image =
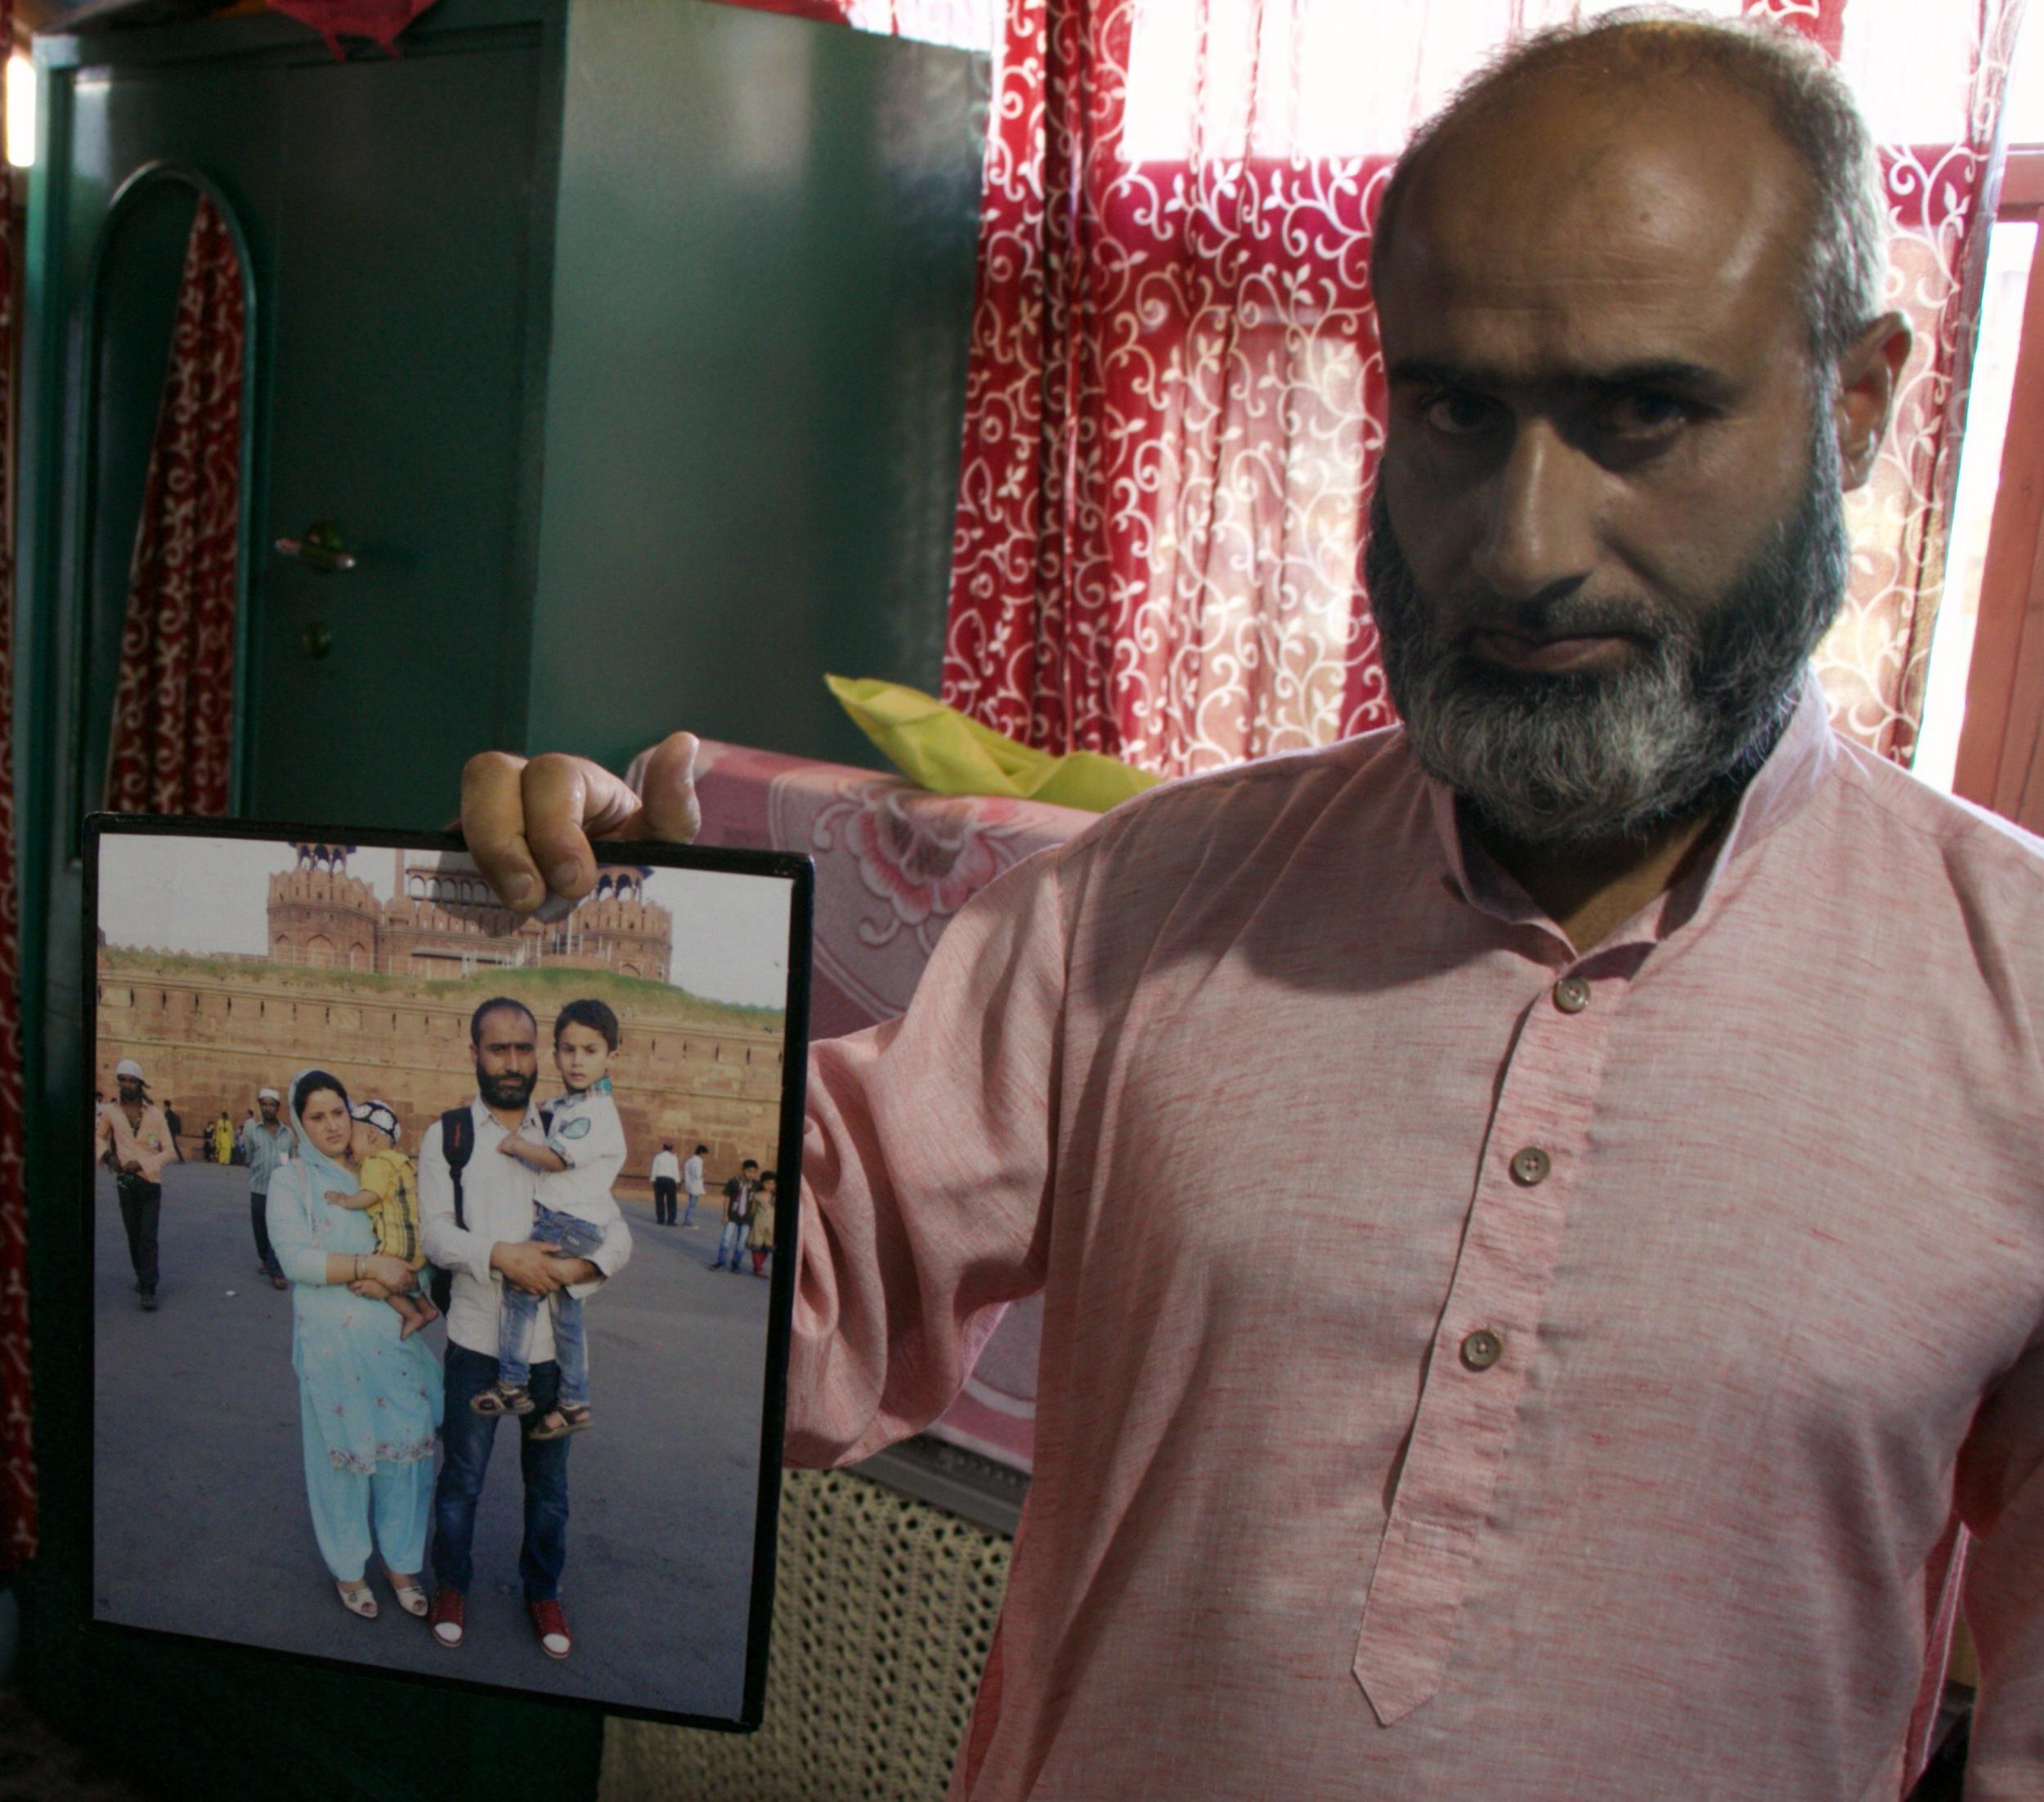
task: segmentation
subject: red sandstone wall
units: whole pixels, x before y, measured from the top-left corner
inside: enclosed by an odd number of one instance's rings
[[[374,1093],[398,1110],[409,1151],[437,1113],[471,1098],[475,1087],[467,1032],[473,993],[435,1001],[429,984],[394,986],[388,1001],[336,984],[330,999],[308,986],[307,971],[283,974],[251,961],[245,975],[213,979],[180,974],[175,966],[101,969],[95,1087],[111,1095],[115,1062],[129,1056],[141,1063],[155,1096],[176,1100],[191,1155],[197,1127],[223,1109],[239,1123],[264,1084],[284,1090],[295,1071],[314,1064],[334,1071],[358,1100]],[[748,1156],[770,1165],[776,1157],[782,1069],[779,1029],[734,1028],[688,1011],[687,997],[669,993],[641,1015],[619,1007],[624,1040],[612,1067],[614,1092],[630,1145],[626,1175],[639,1189],[661,1139],[672,1138],[683,1157],[699,1141],[710,1145],[706,1171],[719,1182]],[[547,1051],[542,1047],[540,1097],[560,1092]],[[504,992],[519,995],[518,971],[504,973]],[[543,1020],[557,997],[537,998]]]

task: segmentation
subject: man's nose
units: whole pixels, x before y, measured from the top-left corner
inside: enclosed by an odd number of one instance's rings
[[[1488,486],[1486,513],[1472,563],[1473,572],[1493,593],[1508,601],[1526,603],[1558,599],[1580,585],[1593,571],[1597,556],[1598,509],[1602,502],[1602,472],[1544,421],[1535,419],[1517,428],[1509,451]]]

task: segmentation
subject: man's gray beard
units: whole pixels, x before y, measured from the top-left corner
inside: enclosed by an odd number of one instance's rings
[[[1392,530],[1381,486],[1373,500],[1364,567],[1390,690],[1421,766],[1461,797],[1482,823],[1520,844],[1574,845],[1644,838],[1659,824],[1713,810],[1735,798],[1764,761],[1793,709],[1809,659],[1836,614],[1850,570],[1836,447],[1825,406],[1813,437],[1809,479],[1796,508],[1704,617],[1661,601],[1584,602],[1573,596],[1551,604],[1494,610],[1494,618],[1549,634],[1624,630],[1637,635],[1638,651],[1617,674],[1522,675],[1477,661],[1459,642],[1441,640]]]

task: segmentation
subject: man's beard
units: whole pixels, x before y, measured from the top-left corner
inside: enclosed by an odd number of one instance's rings
[[[522,1109],[527,1105],[537,1083],[537,1070],[527,1075],[508,1074],[491,1075],[477,1068],[478,1092],[486,1107],[495,1109]]]
[[[1517,843],[1560,845],[1643,840],[1661,824],[1714,811],[1733,800],[1764,761],[1793,709],[1807,663],[1845,594],[1850,560],[1828,407],[1818,408],[1807,482],[1796,508],[1706,613],[1658,598],[1602,602],[1572,595],[1554,603],[1493,609],[1490,620],[1550,636],[1625,632],[1637,648],[1619,671],[1522,675],[1477,661],[1457,639],[1441,638],[1391,526],[1381,486],[1373,501],[1365,571],[1391,693],[1421,765],[1462,798],[1481,822]]]

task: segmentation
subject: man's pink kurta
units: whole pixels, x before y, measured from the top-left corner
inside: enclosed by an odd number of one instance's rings
[[[998,1634],[953,1791],[963,1797],[1505,1802],[1889,1802],[1896,1795],[1953,1512],[1978,1535],[1966,1600],[1985,1673],[1968,1795],[1979,1802],[2044,1798],[2044,860],[2036,843],[1835,740],[1811,691],[1708,867],[1585,957],[1472,846],[1395,730],[1158,790],[985,890],[950,926],[905,1019],[814,1051],[788,1446],[799,1464],[858,1459],[943,1410],[1002,1302],[1041,1287],[1045,1309],[1035,1472]]]

